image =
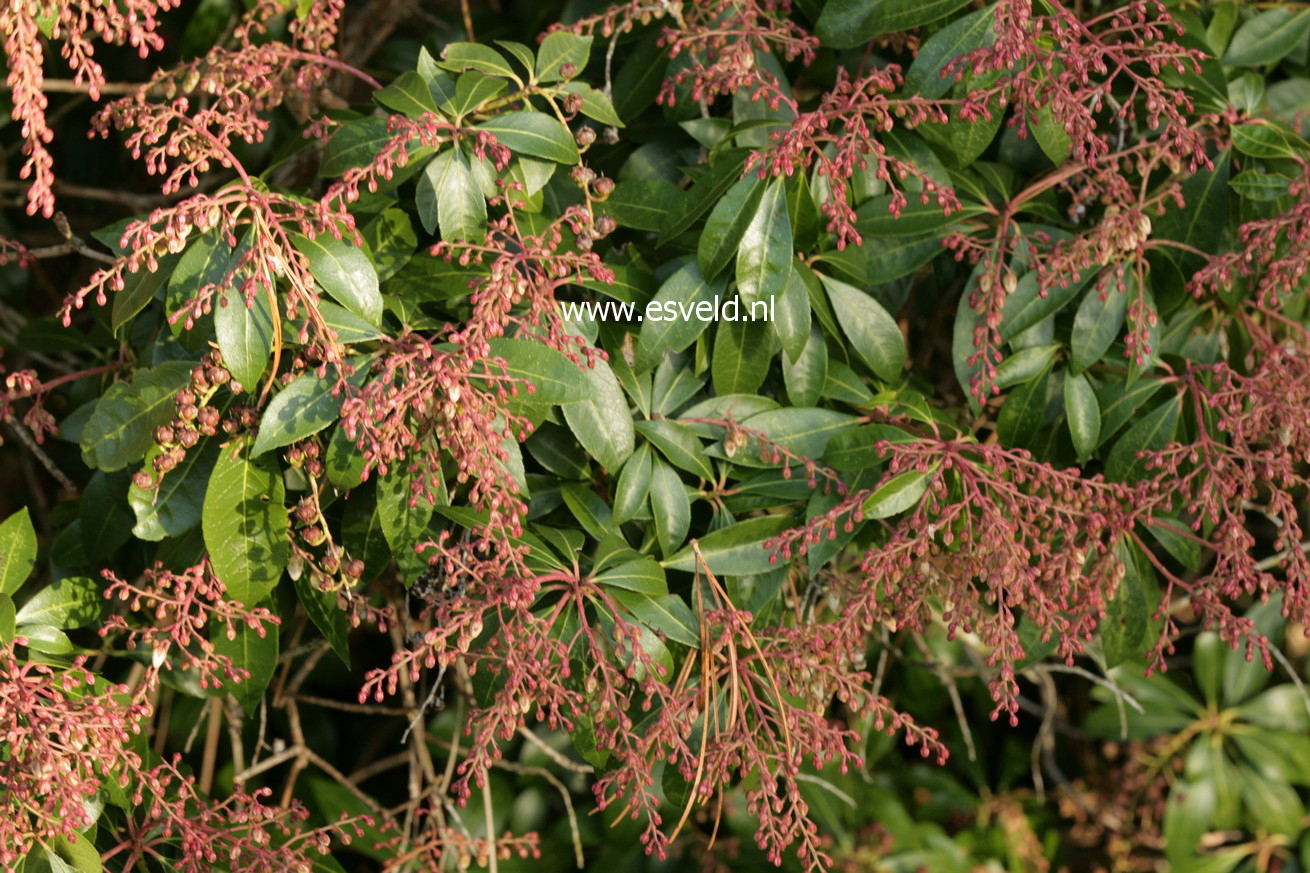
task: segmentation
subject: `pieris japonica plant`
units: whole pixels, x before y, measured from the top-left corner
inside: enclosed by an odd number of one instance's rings
[[[617,865],[622,869],[1057,869],[1300,870],[1310,866],[1302,793],[1310,784],[1305,628],[1309,627],[1310,292],[1310,12],[1295,4],[921,0],[710,0],[442,5],[332,0],[6,2],[0,3],[8,88],[0,320],[5,507],[0,525],[0,871],[416,871]]]

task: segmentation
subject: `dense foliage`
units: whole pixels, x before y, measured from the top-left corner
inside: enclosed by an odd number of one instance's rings
[[[1291,4],[922,0],[707,0],[503,5],[277,0],[5,0],[0,6],[11,116],[3,134],[11,211],[0,225],[4,512],[0,526],[0,870],[240,871],[648,868],[858,870],[1310,870],[1307,502],[1310,483],[1310,143],[1310,10]]]

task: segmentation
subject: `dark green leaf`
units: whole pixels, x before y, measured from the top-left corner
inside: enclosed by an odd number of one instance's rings
[[[771,515],[747,519],[712,532],[700,538],[697,544],[702,559],[712,573],[721,576],[736,576],[767,572],[775,566],[773,555],[765,546],[765,542],[779,535],[795,523],[787,516]],[[666,569],[695,573],[700,565],[693,546],[689,545],[662,563]]]
[[[871,296],[841,281],[825,276],[820,276],[838,320],[853,348],[875,374],[885,381],[894,381],[899,378],[904,364],[906,349],[900,329],[890,314]]]
[[[281,576],[290,554],[288,539],[289,529],[288,513],[285,504],[285,490],[280,472],[268,465],[251,461],[234,454],[230,445],[221,453],[210,478],[203,507],[202,528],[213,571],[226,587],[226,597],[251,607],[268,596]]]
[[[1145,478],[1148,472],[1144,461],[1136,456],[1141,452],[1160,451],[1173,439],[1181,406],[1181,395],[1175,395],[1136,422],[1114,445],[1106,460],[1106,477],[1112,480],[1132,483]]]
[[[117,382],[104,392],[83,428],[80,441],[83,457],[88,466],[108,472],[121,469],[143,457],[153,441],[153,430],[172,420],[176,412],[175,398],[178,391],[190,383],[192,365],[185,362],[166,362],[152,369],[137,372],[131,383]]]

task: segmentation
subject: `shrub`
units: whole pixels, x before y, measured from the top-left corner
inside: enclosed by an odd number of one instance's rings
[[[1304,525],[1310,443],[1310,338],[1304,325],[1310,245],[1309,12],[1286,6],[1103,4],[725,0],[426,14],[337,1],[10,3],[0,10],[26,215],[6,224],[4,421],[19,508],[0,527],[0,860],[3,869],[326,870],[633,863],[632,851],[699,864],[808,868],[1050,869],[1090,846],[1103,869],[1301,869],[1310,705],[1301,683],[1310,596]],[[68,90],[91,97],[90,143],[75,143],[79,103]],[[46,79],[56,45],[74,79]],[[109,226],[96,201],[130,215]]]

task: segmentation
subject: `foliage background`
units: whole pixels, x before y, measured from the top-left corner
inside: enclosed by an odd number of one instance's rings
[[[0,544],[0,863],[16,869],[438,869],[485,865],[492,832],[500,868],[720,869],[831,867],[854,870],[1298,870],[1309,867],[1310,699],[1306,695],[1304,512],[1310,405],[1305,309],[1310,13],[1295,4],[1098,4],[833,1],[479,5],[190,2],[60,6],[12,0],[1,11],[8,70],[0,330],[5,377]],[[733,292],[785,301],[782,321],[661,333],[648,325],[565,325],[558,300],[684,301]],[[53,190],[20,173],[39,116],[52,132]],[[281,338],[256,315],[267,291],[279,302]],[[514,209],[497,200],[496,173],[526,188]],[[783,766],[793,740],[820,759]],[[560,23],[594,40],[538,37]],[[493,390],[508,375],[527,379],[513,396]],[[720,688],[708,734],[702,694]],[[88,668],[88,691],[64,684]]]

